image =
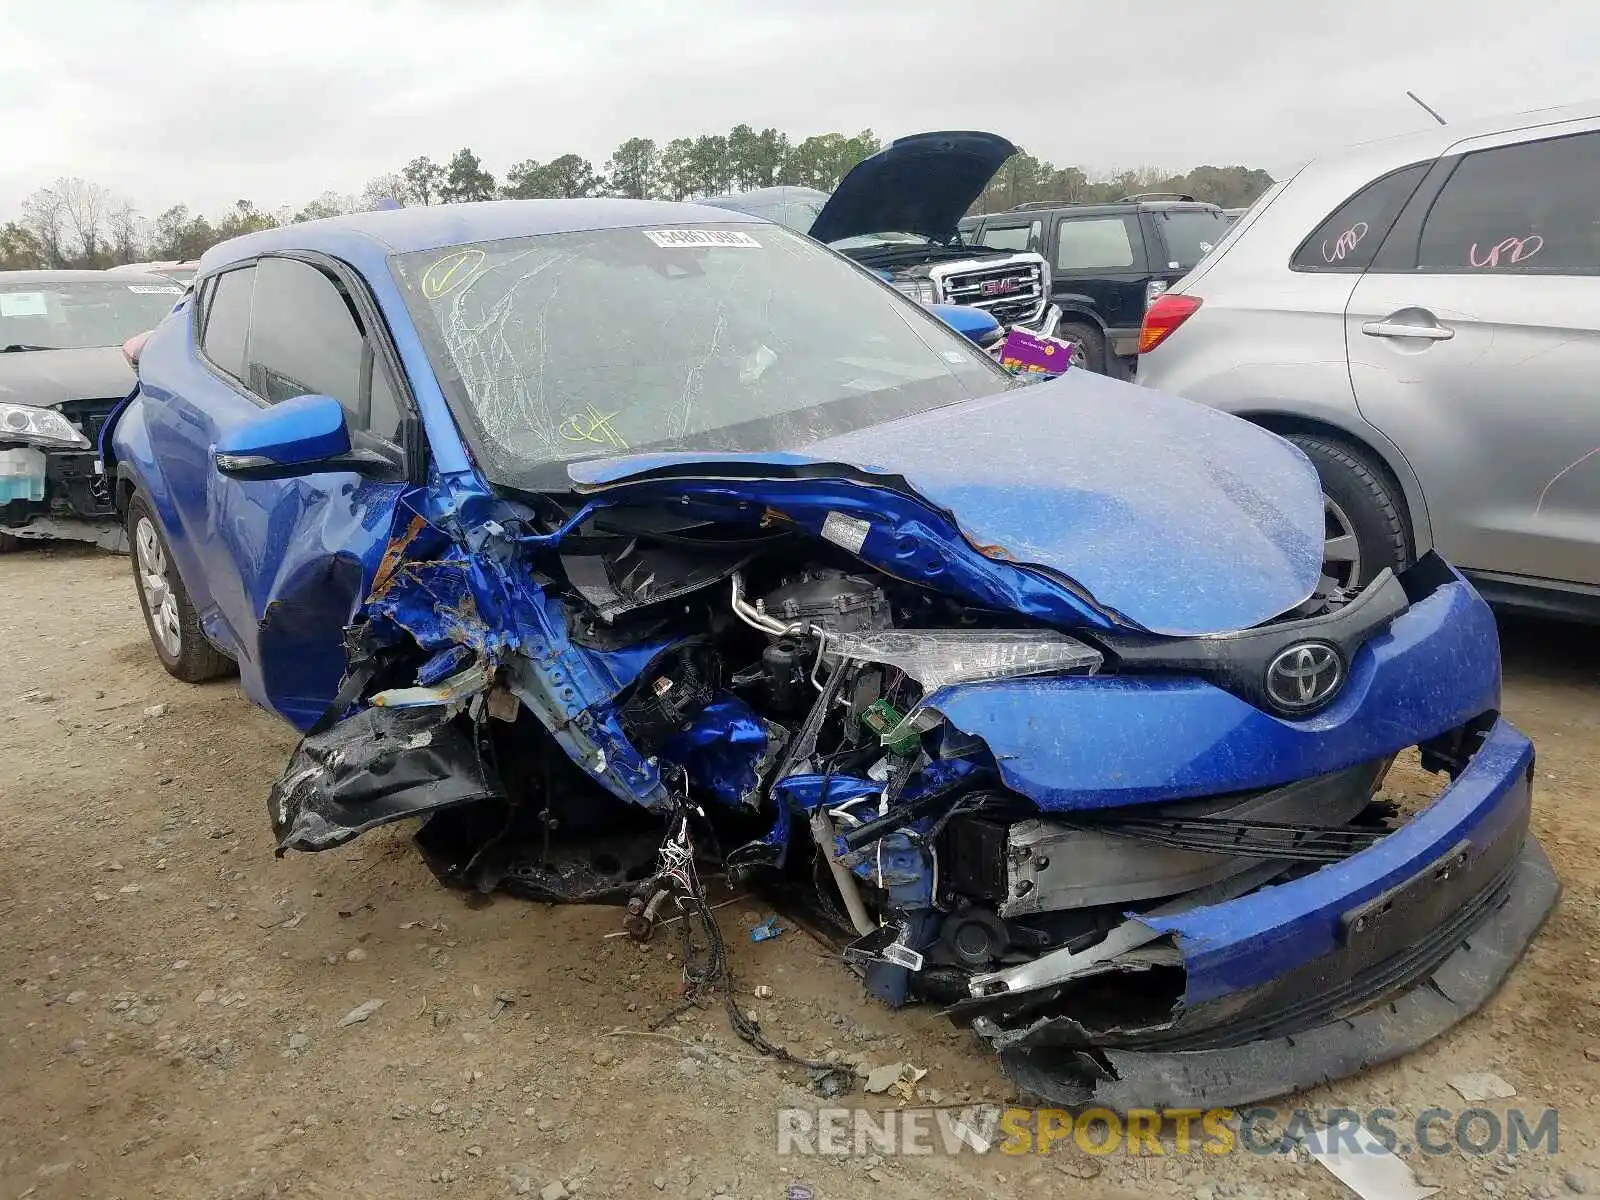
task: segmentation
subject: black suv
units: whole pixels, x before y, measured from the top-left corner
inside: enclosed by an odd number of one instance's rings
[[[1050,202],[1023,205],[1009,211],[965,218],[959,226],[964,243],[991,249],[1040,252],[1052,266],[1051,300],[1063,313],[1056,335],[1081,347],[1083,365],[1092,370],[1131,378],[1141,325],[1148,303],[1189,271],[1227,231],[1231,221],[1220,207],[1185,196],[1162,193],[1131,196],[1109,204],[1073,205]]]

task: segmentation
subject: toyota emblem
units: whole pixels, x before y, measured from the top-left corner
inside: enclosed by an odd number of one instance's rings
[[[1291,646],[1277,654],[1267,667],[1265,683],[1267,694],[1274,705],[1287,712],[1303,712],[1320,706],[1335,694],[1343,681],[1344,668],[1339,654],[1333,646],[1322,642],[1302,642]]]

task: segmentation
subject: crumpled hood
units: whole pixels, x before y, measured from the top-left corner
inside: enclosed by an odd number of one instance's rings
[[[931,132],[901,138],[856,165],[844,177],[812,225],[809,234],[823,243],[874,232],[907,232],[942,241],[954,239],[958,222],[1017,148],[1007,139],[985,132]]]
[[[0,354],[0,402],[46,407],[53,407],[65,401],[84,399],[111,399],[124,397],[133,387],[135,377],[118,346],[75,349],[25,351]]]
[[[1160,634],[1195,635],[1239,630],[1275,617],[1310,597],[1320,576],[1324,523],[1320,488],[1311,463],[1288,442],[1240,419],[1175,397],[1093,374],[1073,371],[1061,377],[772,454],[683,453],[588,460],[570,465],[569,476],[579,485],[600,486],[661,468],[704,465],[708,476],[729,477],[715,466],[772,467],[774,476],[798,467],[839,462],[905,484],[928,503],[953,515],[963,534],[976,546],[997,547],[1012,561],[1064,574],[1124,621]]]

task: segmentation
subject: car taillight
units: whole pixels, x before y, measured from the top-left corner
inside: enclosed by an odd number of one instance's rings
[[[1138,346],[1138,354],[1146,353],[1157,347],[1201,306],[1202,301],[1199,297],[1183,294],[1165,293],[1155,298],[1147,310],[1142,324]]]

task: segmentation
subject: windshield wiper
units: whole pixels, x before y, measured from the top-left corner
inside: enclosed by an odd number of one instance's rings
[[[39,351],[51,350],[55,347],[27,344],[15,343],[7,345],[0,349],[0,353],[5,353]]]

